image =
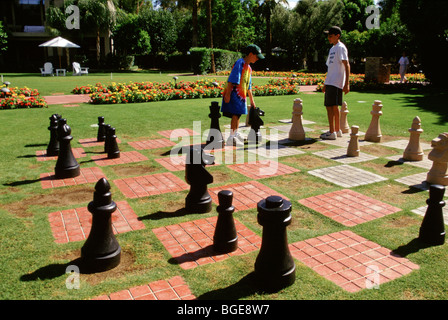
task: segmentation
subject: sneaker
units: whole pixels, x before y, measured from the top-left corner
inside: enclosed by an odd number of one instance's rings
[[[244,142],[240,140],[240,139],[235,136],[229,136],[229,137],[226,142],[226,145],[231,146],[244,146]]]
[[[336,140],[336,136],[337,136],[336,132],[331,132],[333,133],[328,132],[321,135],[321,137],[322,139],[327,140]]]
[[[239,132],[238,132],[236,133],[235,134],[235,139],[240,140],[238,141],[244,144],[245,139],[244,138]]]
[[[337,137],[342,137],[342,130],[339,130],[337,133]]]

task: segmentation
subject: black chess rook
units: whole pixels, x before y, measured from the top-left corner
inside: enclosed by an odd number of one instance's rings
[[[441,185],[431,185],[429,191],[429,198],[426,202],[428,205],[425,215],[420,228],[419,235],[419,239],[423,242],[430,245],[443,245],[445,242],[445,232],[443,212],[443,208],[445,205],[443,198],[445,191],[445,186]]]
[[[58,121],[58,129],[57,133],[60,147],[56,164],[55,169],[55,174],[56,178],[61,179],[68,178],[72,178],[80,175],[80,166],[74,156],[72,150],[71,145],[71,141],[73,138],[71,135],[71,127],[67,124],[67,120],[65,118]]]
[[[223,190],[218,193],[218,198],[219,204],[217,207],[218,216],[213,239],[213,247],[216,252],[221,253],[229,253],[235,251],[238,247],[238,238],[236,229],[233,217],[233,212],[236,210],[232,204],[233,200],[233,193],[229,190]]]
[[[205,166],[208,165],[213,164],[214,160],[214,156],[206,153],[198,146],[192,146],[187,154],[185,170],[185,180],[190,186],[190,190],[185,199],[185,208],[188,212],[195,213],[206,213],[211,211],[212,207],[212,200],[208,192],[208,184],[213,183],[213,176],[206,170]]]
[[[262,200],[257,205],[258,214],[257,217],[258,223],[263,227],[261,248],[255,262],[255,275],[257,279],[257,284],[264,290],[270,292],[274,292],[291,285],[295,282],[295,264],[288,247],[286,227],[290,224],[292,219],[291,212],[291,202],[278,196],[270,196]]]
[[[93,199],[88,205],[89,212],[92,213],[92,226],[89,235],[81,249],[81,264],[80,271],[83,273],[93,273],[106,271],[114,268],[120,264],[121,258],[121,248],[113,232],[112,225],[112,213],[116,211],[117,207],[116,203],[112,199],[112,195],[110,191],[110,184],[105,178],[101,178],[96,184]]]

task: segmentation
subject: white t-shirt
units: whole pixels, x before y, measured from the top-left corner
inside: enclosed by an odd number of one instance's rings
[[[332,85],[341,89],[343,89],[346,75],[345,70],[344,64],[341,62],[344,60],[348,61],[348,51],[346,47],[343,43],[339,41],[339,42],[330,49],[326,64],[327,64],[328,68],[327,77],[326,75],[325,85]]]

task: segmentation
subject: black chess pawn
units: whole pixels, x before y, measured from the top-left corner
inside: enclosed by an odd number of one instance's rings
[[[50,127],[49,125],[48,130],[50,130],[50,140],[46,150],[46,155],[49,156],[56,156],[58,155],[60,146],[59,145],[59,141],[57,135],[58,126],[58,122],[61,117],[61,116],[57,114],[53,114],[53,115],[49,117],[50,123]]]
[[[207,149],[219,149],[223,147],[225,143],[220,128],[219,119],[221,115],[219,108],[219,102],[213,101],[208,109],[210,109],[209,118],[211,119],[210,130],[206,142]]]
[[[264,124],[264,121],[260,117],[265,115],[265,112],[257,107],[252,109],[252,106],[249,110],[249,123],[251,127],[251,129],[249,133],[247,138],[248,142],[258,143],[262,141],[262,136],[260,131],[260,127]]]
[[[55,169],[55,175],[57,179],[70,178],[75,177],[80,175],[80,166],[74,156],[72,150],[71,145],[71,141],[73,138],[71,135],[71,128],[67,123],[66,119],[60,119],[58,122],[58,128],[57,133],[60,147],[56,164]]]
[[[185,170],[185,177],[186,181],[190,186],[190,190],[185,199],[185,207],[188,212],[201,213],[211,212],[212,207],[212,200],[208,192],[207,184],[213,183],[213,177],[205,168],[205,166],[214,163],[214,156],[207,154],[198,146],[192,146],[187,154]]]
[[[98,127],[97,138],[97,142],[101,142],[105,141],[106,135],[105,127],[104,118],[105,117],[101,116],[99,117],[98,118]]]
[[[89,235],[81,249],[81,266],[80,271],[84,273],[90,273],[106,271],[111,269],[119,265],[121,258],[121,248],[112,230],[112,213],[117,210],[117,205],[112,199],[112,195],[110,191],[110,184],[105,178],[101,178],[96,184],[93,199],[88,205],[88,209],[92,214],[92,223]]]
[[[104,153],[108,153],[110,141],[109,136],[110,138],[110,134],[109,131],[111,127],[111,125],[109,124],[105,124],[104,126],[105,130],[105,134],[106,134],[104,142]]]
[[[429,199],[425,200],[428,205],[419,233],[419,239],[423,242],[430,245],[443,245],[445,242],[445,229],[444,224],[443,209],[442,209],[445,205],[443,198],[445,191],[445,186],[441,185],[431,185],[429,191]]]
[[[233,217],[233,213],[235,209],[232,204],[233,198],[233,193],[228,190],[223,190],[218,193],[218,198],[219,204],[217,207],[218,216],[213,239],[213,249],[219,253],[227,253],[235,251],[238,247],[238,238],[236,229]]]
[[[116,132],[115,128],[110,128],[109,131],[109,135],[108,140],[109,138],[109,143],[107,152],[107,156],[109,159],[113,159],[120,158],[120,152],[118,146]]]
[[[258,213],[257,218],[259,224],[263,227],[262,242],[260,250],[255,263],[255,274],[257,279],[257,283],[266,291],[277,291],[294,283],[295,281],[295,264],[288,247],[286,227],[291,223],[291,202],[278,196],[270,196],[265,199],[260,201],[257,206]]]

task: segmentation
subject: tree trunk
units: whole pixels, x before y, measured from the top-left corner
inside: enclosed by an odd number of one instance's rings
[[[96,46],[97,56],[97,61],[99,64],[100,58],[100,31],[98,28],[97,30]]]
[[[197,47],[198,45],[198,0],[193,0],[192,17],[192,25],[193,29],[192,42],[192,47]]]
[[[211,50],[211,72],[214,73],[216,72],[215,68],[215,64],[213,50],[213,41],[212,22],[212,15],[211,4],[211,0],[207,0],[207,30],[208,46]]]

